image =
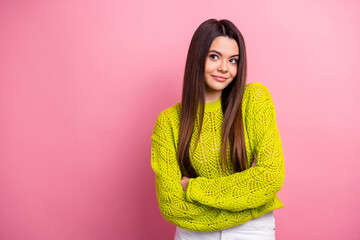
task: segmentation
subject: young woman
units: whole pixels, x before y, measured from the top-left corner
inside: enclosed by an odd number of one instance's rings
[[[188,52],[183,83],[182,101],[163,111],[159,114],[152,134],[151,165],[155,175],[157,199],[162,214],[166,220],[176,225],[175,240],[188,239],[262,239],[275,239],[275,221],[273,210],[284,207],[277,195],[283,184],[285,175],[283,151],[277,126],[275,108],[269,90],[261,83],[246,84],[246,54],[243,36],[233,23],[227,20],[209,19],[201,24],[193,35]]]

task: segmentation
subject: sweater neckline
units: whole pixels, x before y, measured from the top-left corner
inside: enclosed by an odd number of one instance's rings
[[[212,112],[214,111],[222,108],[221,103],[221,96],[219,99],[212,102],[206,103],[205,102],[205,107],[204,111],[207,112]]]

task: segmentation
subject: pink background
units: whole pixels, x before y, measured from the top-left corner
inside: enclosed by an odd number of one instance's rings
[[[359,152],[360,134],[358,106],[360,102],[360,2],[356,0],[250,1],[100,1],[45,0],[41,1],[0,1],[0,239],[9,240],[32,239],[36,240],[161,239],[172,239],[175,227],[163,219],[158,208],[155,192],[154,177],[150,164],[151,135],[158,113],[181,100],[182,79],[187,51],[193,33],[200,23],[209,18],[226,18],[234,22],[243,34],[247,45],[248,63],[248,82],[260,82],[269,88],[276,106],[278,126],[282,140],[286,165],[285,183],[278,195],[286,207],[275,211],[277,240],[360,239],[360,156]]]

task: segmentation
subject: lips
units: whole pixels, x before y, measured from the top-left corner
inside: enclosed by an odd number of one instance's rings
[[[215,80],[223,82],[226,81],[227,78],[215,75],[211,75]]]

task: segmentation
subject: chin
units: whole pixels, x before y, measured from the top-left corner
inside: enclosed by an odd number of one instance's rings
[[[220,91],[224,89],[225,89],[228,84],[224,83],[220,84],[219,83],[211,85],[210,84],[209,88],[215,91]]]

